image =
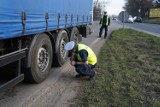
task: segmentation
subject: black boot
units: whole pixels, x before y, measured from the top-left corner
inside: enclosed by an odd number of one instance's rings
[[[85,75],[78,74],[74,76],[77,78],[79,78]]]
[[[107,37],[107,35],[105,35],[104,38],[105,40]]]

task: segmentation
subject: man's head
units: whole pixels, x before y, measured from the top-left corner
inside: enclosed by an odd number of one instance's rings
[[[104,11],[104,15],[107,15],[107,11]]]
[[[75,42],[73,41],[71,41],[67,43],[64,48],[66,49],[64,50],[71,51],[75,48]]]

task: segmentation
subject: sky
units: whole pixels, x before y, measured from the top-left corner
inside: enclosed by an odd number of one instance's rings
[[[105,4],[105,8],[107,11],[108,15],[118,15],[122,10],[123,12],[123,8],[122,8],[125,4],[125,0],[98,0],[104,2],[109,2]]]

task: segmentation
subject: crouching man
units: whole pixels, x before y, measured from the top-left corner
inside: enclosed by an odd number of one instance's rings
[[[75,69],[78,74],[75,76],[78,78],[82,76],[88,76],[90,80],[94,79],[95,74],[95,70],[94,69],[97,62],[97,58],[95,54],[91,48],[83,44],[75,44],[75,42],[71,41],[72,42],[68,42],[65,46],[65,48],[68,52],[69,50],[70,56],[70,62],[71,60],[70,64],[75,67]]]

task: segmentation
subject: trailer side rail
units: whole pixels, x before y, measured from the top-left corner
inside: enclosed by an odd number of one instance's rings
[[[0,56],[0,67],[1,67],[16,61],[19,61],[26,56],[26,54],[27,48],[23,49],[7,54],[2,56]],[[1,85],[0,86],[0,92],[1,92],[10,88],[22,81],[24,80],[24,74],[19,73],[18,72],[16,77]],[[18,68],[20,67],[18,66],[22,66],[18,64],[17,67]],[[19,72],[21,71],[16,71]]]

